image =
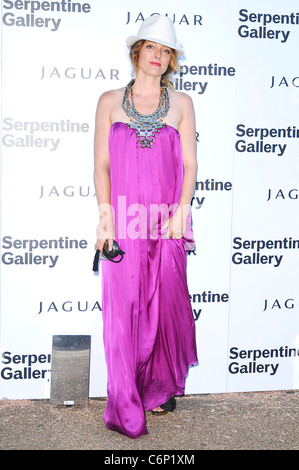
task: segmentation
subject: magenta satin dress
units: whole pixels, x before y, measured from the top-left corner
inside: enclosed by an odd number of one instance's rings
[[[186,260],[187,250],[194,249],[190,213],[184,238],[176,240],[161,237],[161,211],[156,211],[156,207],[170,206],[179,203],[184,173],[180,136],[177,130],[169,125],[159,130],[152,148],[141,148],[135,131],[122,122],[117,122],[112,125],[109,138],[111,191],[111,203],[115,212],[115,223],[116,239],[125,254],[123,260],[118,264],[101,260],[102,284],[103,334],[108,379],[107,384],[107,403],[104,419],[107,427],[132,438],[137,438],[147,433],[145,412],[165,403],[171,396],[183,394],[189,366],[197,363],[194,320],[189,297],[186,274]]]

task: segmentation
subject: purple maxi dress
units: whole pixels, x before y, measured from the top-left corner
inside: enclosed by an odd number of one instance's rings
[[[180,136],[177,130],[169,125],[159,130],[152,148],[141,148],[135,131],[122,122],[116,122],[111,127],[109,141],[110,158],[111,202],[115,212],[115,225],[116,239],[125,254],[123,260],[118,264],[102,260],[102,297],[104,345],[108,379],[107,384],[108,399],[104,418],[107,428],[117,431],[131,438],[137,438],[147,433],[145,412],[165,403],[171,396],[183,394],[188,367],[197,363],[194,320],[189,297],[186,275],[186,250],[194,248],[190,213],[184,238],[178,240],[161,238],[161,215],[165,206],[179,203],[184,173]]]

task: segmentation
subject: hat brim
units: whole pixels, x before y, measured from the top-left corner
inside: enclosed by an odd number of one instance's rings
[[[141,40],[144,40],[158,43],[175,50],[177,51],[179,55],[183,55],[184,53],[183,49],[176,44],[176,45],[169,43],[166,41],[161,40],[161,38],[157,39],[158,38],[149,37],[131,36],[127,38],[126,42],[129,47],[130,47],[137,42]]]

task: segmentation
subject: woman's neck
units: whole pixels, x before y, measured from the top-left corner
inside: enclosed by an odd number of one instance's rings
[[[134,93],[136,95],[143,96],[145,97],[151,95],[160,95],[161,82],[161,78],[159,75],[158,77],[144,76],[137,74],[133,87]]]

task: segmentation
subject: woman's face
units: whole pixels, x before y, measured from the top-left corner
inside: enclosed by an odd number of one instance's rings
[[[139,53],[138,66],[138,71],[141,70],[145,73],[150,75],[159,76],[165,73],[169,65],[171,58],[171,49],[161,44],[149,41],[145,41]]]

